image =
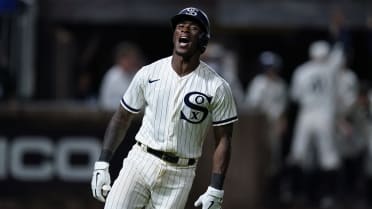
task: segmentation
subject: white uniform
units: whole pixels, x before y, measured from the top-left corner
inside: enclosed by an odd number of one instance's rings
[[[168,163],[144,151],[145,146],[158,150],[170,153],[187,161],[187,158],[199,158],[202,153],[202,146],[210,125],[217,126],[228,124],[237,121],[237,113],[235,103],[228,83],[207,65],[203,62],[192,72],[185,76],[181,77],[172,69],[170,56],[144,67],[137,73],[121,101],[122,107],[133,113],[138,113],[144,108],[145,112],[141,127],[135,138],[144,145],[135,145],[123,163],[123,167],[108,196],[105,209],[127,209],[144,207],[148,208],[171,209],[184,208],[195,174],[196,164],[190,166]],[[127,191],[135,191],[130,193]]]
[[[281,150],[280,133],[279,126],[281,126],[279,120],[285,110],[287,103],[287,86],[284,80],[279,77],[272,79],[265,75],[257,75],[252,81],[247,89],[247,93],[245,97],[245,102],[248,107],[259,111],[265,115],[268,121],[268,125],[267,129],[269,144],[271,153],[271,160],[269,168],[269,172],[274,175],[278,170],[280,166],[281,160]]]
[[[116,65],[115,65],[109,69],[104,76],[100,89],[98,102],[99,102],[100,107],[104,109],[104,110],[113,111],[117,109],[118,108],[118,104],[121,98],[125,91],[128,87],[134,75],[134,73],[132,74],[124,71],[120,66]]]
[[[281,115],[284,111],[287,104],[287,86],[283,79],[279,78],[274,79],[270,79],[264,75],[257,75],[252,81],[247,91],[245,99],[246,104],[251,108],[256,108],[265,113],[270,121],[276,121]]]
[[[292,98],[299,103],[300,108],[296,123],[294,137],[290,153],[290,161],[295,164],[299,165],[306,168],[313,162],[310,161],[313,146],[316,150],[317,158],[322,169],[327,170],[336,169],[340,164],[340,160],[336,148],[334,140],[336,109],[336,100],[337,90],[336,75],[340,67],[342,59],[342,50],[336,46],[327,61],[322,62],[316,61],[310,61],[302,65],[296,69],[292,80],[291,93]]]

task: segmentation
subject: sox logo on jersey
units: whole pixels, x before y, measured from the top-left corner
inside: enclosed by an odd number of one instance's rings
[[[208,110],[205,106],[207,105],[205,104],[210,104],[212,97],[206,95],[200,92],[191,92],[187,94],[186,94],[184,98],[184,101],[185,105],[191,109],[190,113],[192,114],[188,116],[187,117],[184,111],[181,111],[181,119],[182,119],[194,124],[200,123],[206,118],[208,114]]]

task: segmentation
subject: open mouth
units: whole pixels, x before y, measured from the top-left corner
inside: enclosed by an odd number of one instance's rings
[[[186,45],[190,43],[190,39],[187,37],[183,37],[185,36],[179,38],[179,40],[180,46],[183,47],[188,46]]]

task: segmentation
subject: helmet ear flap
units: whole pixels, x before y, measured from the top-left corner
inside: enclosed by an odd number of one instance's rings
[[[210,38],[208,34],[206,32],[202,32],[199,36],[198,44],[200,48],[202,53],[205,51],[208,44]]]

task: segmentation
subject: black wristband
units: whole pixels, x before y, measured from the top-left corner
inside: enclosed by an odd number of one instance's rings
[[[223,185],[225,176],[223,174],[213,173],[212,174],[211,181],[211,185],[209,185],[216,189],[222,190]]]
[[[102,151],[100,155],[99,160],[99,161],[103,161],[108,162],[110,161],[113,155],[113,152],[110,150],[105,149],[103,150]]]

